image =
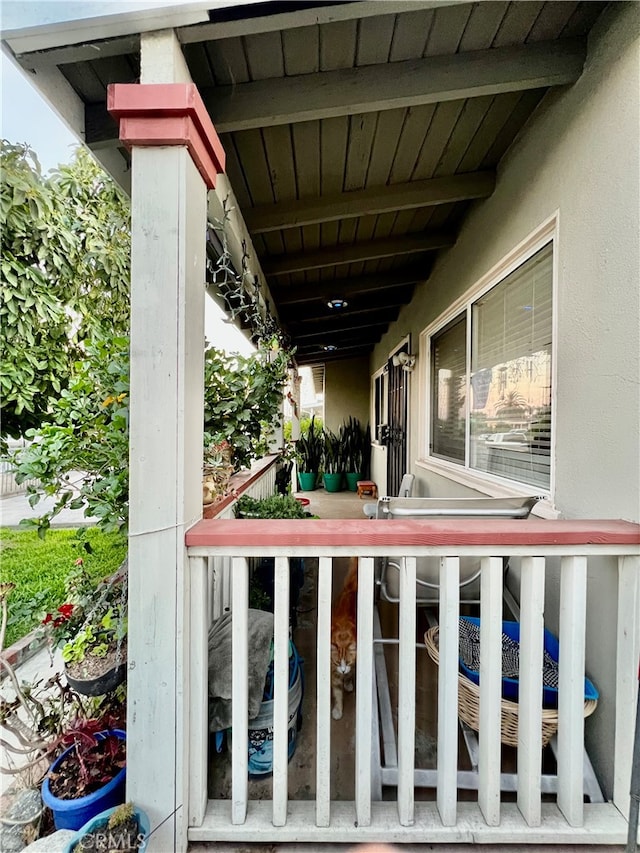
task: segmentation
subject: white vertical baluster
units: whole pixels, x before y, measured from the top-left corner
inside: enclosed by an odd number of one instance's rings
[[[618,557],[618,608],[616,662],[616,706],[613,802],[628,819],[629,809],[629,781],[631,777],[632,751],[629,746],[634,735],[638,684],[638,664],[640,653],[640,557],[634,556]]]
[[[414,822],[414,777],[415,755],[415,704],[416,610],[416,557],[407,557],[401,561],[399,620],[399,680],[398,703],[398,809],[400,824],[404,826],[411,826]]]
[[[541,820],[542,694],[544,583],[545,557],[523,557],[521,575],[520,665],[519,676],[518,742],[517,768],[518,772],[518,789],[517,800],[519,809],[530,826],[540,825]]]
[[[248,797],[248,650],[247,638],[248,634],[248,566],[246,558],[233,558],[232,599],[232,727],[234,734],[232,741],[232,824],[243,824],[246,820]]]
[[[571,826],[581,826],[583,822],[584,702],[586,592],[587,570],[587,558],[582,556],[562,557],[561,566],[559,636],[558,745],[558,806]]]
[[[317,731],[316,764],[316,826],[328,827],[330,823],[330,772],[331,750],[331,663],[330,657],[332,562],[331,558],[321,556],[319,560],[318,579],[317,661]]]
[[[501,706],[502,562],[501,558],[490,557],[482,559],[481,588],[481,611],[480,634],[481,641],[479,722],[480,726],[478,769],[479,775],[478,801],[486,822],[489,826],[497,826],[500,822],[501,723],[500,725]]]
[[[373,612],[374,566],[373,558],[360,558],[358,574],[357,647],[356,688],[356,815],[359,826],[369,826],[371,822],[371,754],[373,669]]]
[[[287,557],[278,557],[275,561],[274,598],[274,706],[273,729],[274,733],[273,746],[273,826],[282,826],[286,825],[288,794],[288,694],[289,670],[289,563]]]
[[[456,822],[457,773],[458,749],[458,679],[459,557],[442,557],[440,564],[440,602],[438,704],[438,748],[437,779],[437,807],[444,826],[453,826]]]
[[[208,629],[209,619],[208,574],[208,559],[203,557],[191,557],[189,561],[190,583],[190,647],[192,651],[190,658],[190,736],[189,817],[189,825],[200,825],[204,818],[207,796],[208,690]]]

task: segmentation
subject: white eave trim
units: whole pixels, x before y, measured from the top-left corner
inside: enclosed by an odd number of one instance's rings
[[[123,36],[131,34],[186,26],[209,22],[209,9],[250,2],[250,0],[196,0],[183,4],[156,0],[155,4],[135,2],[119,4],[85,3],[87,16],[80,19],[60,21],[62,4],[42,2],[23,3],[19,2],[3,2],[3,40],[7,42],[16,55],[58,47]],[[113,12],[114,8],[128,10]],[[109,9],[109,14],[104,13],[105,8]]]

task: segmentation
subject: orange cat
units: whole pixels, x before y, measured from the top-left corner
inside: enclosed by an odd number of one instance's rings
[[[348,572],[342,590],[333,602],[331,628],[331,651],[333,704],[332,715],[334,719],[341,719],[343,714],[343,690],[353,691],[355,685],[353,680],[356,658],[356,627],[358,558],[351,558]]]

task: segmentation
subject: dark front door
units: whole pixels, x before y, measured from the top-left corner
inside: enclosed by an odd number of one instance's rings
[[[408,373],[399,365],[394,365],[391,357],[388,364],[388,423],[389,427],[387,449],[387,494],[393,496],[398,494],[402,478],[407,469],[407,441]],[[408,352],[408,345],[404,345],[395,355],[399,352]]]

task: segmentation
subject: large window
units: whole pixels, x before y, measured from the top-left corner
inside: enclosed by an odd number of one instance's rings
[[[550,488],[551,429],[552,245],[550,242],[501,281],[468,303],[458,316],[429,336],[431,373],[430,456],[519,482]]]

